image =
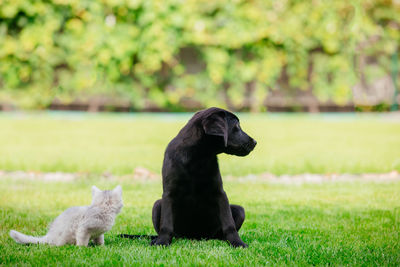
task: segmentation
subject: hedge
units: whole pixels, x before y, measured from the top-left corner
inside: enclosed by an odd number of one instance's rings
[[[390,74],[390,57],[399,50],[400,32],[400,2],[396,0],[363,0],[341,1],[307,0],[254,1],[158,0],[0,0],[0,102],[12,103],[22,108],[46,108],[53,102],[66,103],[102,98],[112,101],[128,101],[136,110],[151,105],[167,109],[176,110],[184,108],[186,102],[201,106],[220,105],[234,109],[249,108],[253,110],[263,110],[265,97],[273,90],[300,90],[311,91],[321,101],[332,101],[338,104],[344,104],[351,100],[352,94],[351,88],[357,83],[367,83],[372,80]]]

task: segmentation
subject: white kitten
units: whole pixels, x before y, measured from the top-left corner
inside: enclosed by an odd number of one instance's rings
[[[93,185],[92,190],[93,199],[91,206],[73,207],[69,208],[56,218],[50,226],[48,232],[44,237],[38,237],[28,236],[13,230],[10,231],[10,235],[17,243],[26,244],[49,244],[59,246],[67,244],[75,244],[81,246],[87,246],[91,238],[97,245],[104,245],[104,233],[108,231],[112,228],[116,216],[121,210],[123,206],[122,195],[122,189],[120,185],[110,191],[102,191]]]

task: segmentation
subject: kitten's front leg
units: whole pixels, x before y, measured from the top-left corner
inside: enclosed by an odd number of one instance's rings
[[[95,238],[94,237],[94,241],[96,245],[104,245],[104,234],[103,234],[99,236]]]
[[[77,231],[76,238],[76,245],[81,246],[86,246],[87,248],[90,238],[90,234],[85,230],[87,229],[80,229]]]

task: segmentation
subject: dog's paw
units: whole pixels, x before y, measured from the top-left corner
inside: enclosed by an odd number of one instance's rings
[[[240,240],[235,240],[230,242],[231,246],[235,247],[239,247],[246,248],[249,246],[241,240],[239,239]]]
[[[155,245],[156,246],[169,246],[171,244],[171,240],[167,238],[164,238],[159,236],[159,237],[153,239],[150,244],[153,246]]]

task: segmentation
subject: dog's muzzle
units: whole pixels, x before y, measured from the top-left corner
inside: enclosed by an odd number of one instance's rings
[[[247,143],[245,147],[247,151],[248,150],[249,152],[247,153],[249,153],[254,149],[257,144],[257,141],[253,139],[251,139],[250,142]]]
[[[244,144],[238,149],[236,149],[234,153],[231,153],[238,156],[245,156],[249,154],[255,147],[257,143],[254,139],[251,139],[250,141]]]

